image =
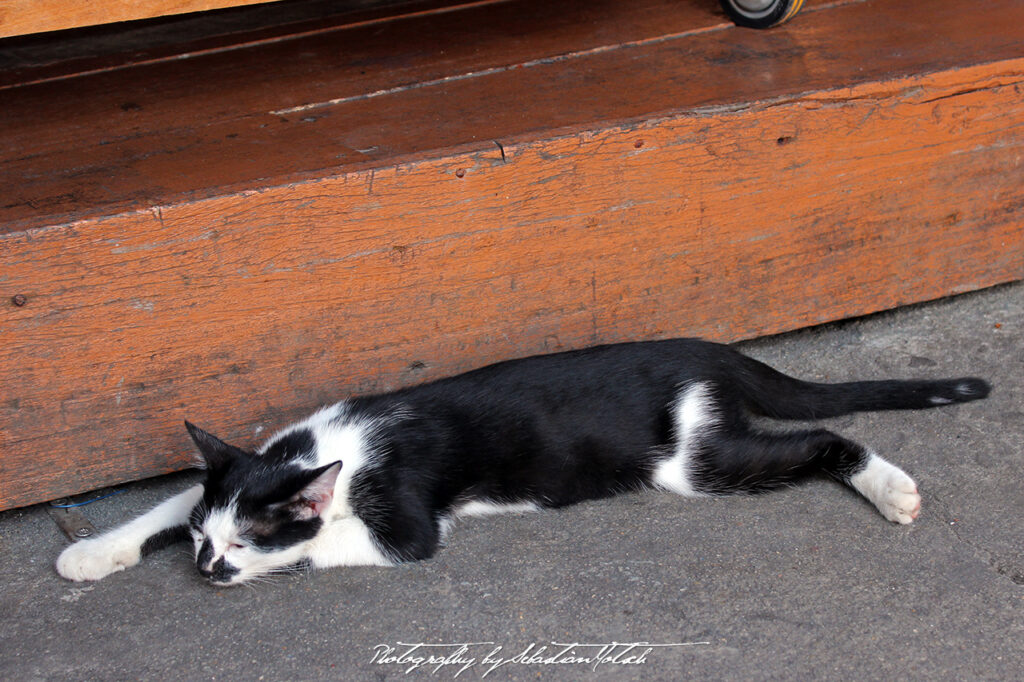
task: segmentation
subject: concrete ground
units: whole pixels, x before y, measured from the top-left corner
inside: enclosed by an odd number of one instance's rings
[[[880,451],[916,477],[925,501],[920,519],[909,527],[896,527],[848,490],[825,480],[767,496],[693,500],[660,493],[629,495],[558,511],[468,520],[457,525],[446,548],[430,561],[393,568],[353,568],[278,579],[248,587],[215,590],[198,577],[183,546],[154,555],[136,568],[90,585],[64,582],[51,567],[65,541],[42,506],[0,513],[0,680],[357,680],[456,679],[501,680],[857,679],[1012,680],[1024,675],[1024,485],[1024,284],[1015,284],[861,319],[742,344],[747,352],[793,374],[819,380],[976,374],[993,380],[996,389],[987,401],[921,412],[866,414],[832,420],[829,426]],[[128,486],[126,493],[81,508],[98,529],[112,526],[186,486],[194,475],[179,475]],[[604,650],[605,663],[584,662],[615,642],[668,645]],[[448,662],[414,667],[432,654]]]

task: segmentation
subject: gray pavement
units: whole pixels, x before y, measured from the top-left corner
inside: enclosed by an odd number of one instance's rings
[[[493,680],[874,679],[1011,680],[1024,678],[1024,489],[1024,284],[1015,284],[860,319],[742,344],[743,350],[790,373],[818,380],[975,374],[993,379],[995,390],[987,401],[921,412],[867,414],[831,420],[829,426],[878,450],[916,477],[924,497],[922,517],[910,527],[893,526],[853,493],[825,480],[765,496],[691,500],[660,493],[630,495],[556,511],[468,520],[458,523],[446,548],[430,561],[393,568],[348,568],[228,589],[213,589],[198,577],[184,546],[162,551],[131,570],[90,585],[64,582],[51,567],[65,541],[41,506],[0,513],[0,680],[480,680],[498,660],[508,661],[485,676]],[[127,486],[126,493],[81,508],[99,529],[114,525],[187,485],[195,476],[187,473]],[[646,642],[684,645],[604,652],[615,659],[601,664],[567,661],[567,656],[594,658],[600,648],[579,646],[556,663],[542,661],[564,650],[551,642],[593,644]],[[463,662],[411,668],[427,654]],[[398,643],[450,645],[413,650]]]

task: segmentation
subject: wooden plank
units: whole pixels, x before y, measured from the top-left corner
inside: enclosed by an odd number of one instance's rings
[[[4,239],[5,290],[25,292],[27,305],[5,309],[0,356],[6,392],[2,413],[4,504],[13,505],[186,466],[189,452],[179,422],[187,416],[247,445],[255,441],[254,425],[275,427],[317,403],[455,372],[491,360],[606,341],[692,334],[734,340],[1022,277],[1021,237],[1020,124],[1024,119],[1018,85],[999,85],[999,75],[972,73],[967,81],[945,74],[893,84],[911,95],[886,103],[888,92],[865,88],[839,96],[813,97],[774,107],[675,120],[506,147],[504,164],[496,149],[264,191],[259,196],[219,198],[54,229],[20,233]],[[958,95],[979,77],[990,79],[984,91]],[[1012,126],[991,111],[1014,112]]]
[[[287,0],[214,13],[201,13],[130,24],[105,25],[61,33],[59,39],[51,34],[25,36],[4,40],[0,55],[0,88],[53,80],[159,61],[187,59],[199,54],[237,50],[241,45],[251,49],[259,45],[358,24],[383,23],[413,16],[454,11],[463,6],[502,2],[506,0],[299,0]]]
[[[687,34],[725,25],[724,18],[707,7],[669,0],[644,0],[595,7],[591,0],[574,0],[556,7],[546,0],[518,0],[498,5],[475,4],[457,12],[397,17],[386,23],[372,21],[246,49],[198,54],[185,61],[161,61],[125,70],[105,71],[78,78],[7,88],[0,119],[0,184],[17,188],[0,209],[0,226],[31,226],[35,215],[48,222],[58,215],[81,216],[140,207],[169,200],[168,195],[189,196],[253,179],[368,162],[377,165],[386,158],[481,138],[471,127],[488,116],[487,107],[471,117],[448,121],[459,128],[440,138],[435,112],[444,110],[450,97],[464,98],[453,88],[475,90],[482,80],[465,75],[519,70],[528,62],[535,69],[559,54],[585,53],[624,43],[657,41],[666,33]],[[272,112],[340,98],[348,100],[325,116],[323,111],[283,117]],[[544,28],[528,40],[500,40],[493,37],[528,33],[533,25]],[[405,110],[382,128],[379,108]],[[345,143],[354,131],[370,132],[374,139]],[[469,101],[487,102],[489,92],[468,93]],[[370,94],[395,91],[385,103]],[[396,143],[411,137],[417,141],[411,149]],[[523,87],[501,82],[484,88]],[[424,90],[435,102],[423,105]]]
[[[0,10],[0,38],[100,24],[152,18],[156,17],[270,2],[276,0],[92,0],[88,2],[69,0],[5,0]]]
[[[916,5],[899,2],[865,2],[809,14],[794,25],[767,32],[705,26],[716,17],[679,10],[677,24],[668,24],[672,7],[693,7],[673,0],[660,0],[666,14],[646,10],[632,22],[610,12],[612,39],[633,41],[622,49],[606,49],[571,21],[551,28],[541,0],[521,0],[509,16],[471,7],[466,12],[427,16],[408,25],[360,28],[264,46],[249,58],[231,52],[202,55],[184,63],[162,63],[5,91],[0,125],[0,185],[13,188],[0,208],[0,229],[24,228],[54,221],[100,215],[245,188],[268,177],[284,183],[331,172],[383,166],[479,140],[512,141],[519,136],[598,127],[608,122],[670,115],[700,107],[726,106],[910,74],[1019,57],[1024,4],[1010,0],[989,0],[986,11],[967,14],[955,0],[930,2],[926,20]],[[540,50],[486,37],[502,34],[517,16],[538,17],[544,27]],[[465,34],[486,36],[467,45],[448,45],[459,25]],[[565,44],[575,46],[571,54],[552,58],[552,51]],[[662,25],[671,25],[671,37],[650,32]],[[529,93],[529,115],[522,115],[523,93]],[[405,45],[404,58],[393,55],[394,45]],[[835,31],[859,37],[837,42]],[[443,53],[443,59],[423,61],[419,56]]]
[[[886,69],[865,58],[866,81],[852,77],[841,46],[827,60],[811,38],[828,29],[824,10],[801,24],[815,27],[795,53],[770,41],[729,66],[741,73],[768,73],[775,84],[725,82],[732,99],[692,75],[677,55],[728,50],[715,31],[674,38],[675,68],[659,48],[624,73],[618,59],[560,73],[602,79],[612,100],[625,81],[656,65],[658,82],[695,81],[674,91],[714,105],[677,109],[658,117],[612,116],[624,103],[599,104],[597,89],[575,103],[606,118],[555,134],[549,126],[571,108],[554,106],[558,90],[571,99],[581,92],[562,79],[544,89],[535,75],[525,81],[542,101],[535,130],[472,142],[448,127],[420,149],[411,132],[393,144],[410,152],[274,185],[269,182],[173,200],[128,212],[85,211],[78,219],[12,227],[0,236],[0,385],[0,507],[10,507],[185,467],[191,456],[180,421],[187,417],[243,445],[315,406],[353,393],[392,388],[506,358],[618,340],[693,335],[730,340],[836,319],[1024,277],[1024,97],[1024,59],[1000,52],[1012,31],[980,31],[967,19],[933,27],[948,38],[939,57],[924,34],[911,31]],[[878,27],[857,18],[856,5],[839,12],[830,29],[876,55]],[[514,130],[516,118],[481,100],[453,99],[457,119],[471,118],[480,131],[484,112]],[[434,101],[428,87],[395,94]],[[371,98],[381,119],[395,100]],[[449,84],[449,95],[468,97],[474,90]],[[805,89],[780,95],[797,80]],[[315,134],[304,150],[317,154]]]

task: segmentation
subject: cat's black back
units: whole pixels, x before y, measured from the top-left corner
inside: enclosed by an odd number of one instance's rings
[[[353,487],[357,504],[362,494],[377,508],[382,504],[413,508],[407,523],[422,527],[422,550],[433,544],[435,531],[424,519],[443,518],[471,499],[509,505],[532,503],[542,507],[557,507],[651,486],[655,468],[680,451],[678,413],[686,387],[701,386],[714,416],[714,429],[702,434],[701,444],[688,454],[698,460],[690,471],[696,493],[755,492],[780,486],[819,470],[841,477],[852,475],[866,457],[866,450],[825,431],[800,432],[788,438],[752,433],[745,417],[749,413],[787,419],[811,419],[862,410],[918,408],[985,397],[989,388],[982,380],[893,381],[817,384],[793,379],[724,345],[689,339],[674,340],[617,344],[503,362],[460,375],[386,394],[352,399],[352,413],[373,417],[399,411],[406,415],[386,431],[377,466],[369,468]],[[395,529],[377,528],[386,537]],[[749,460],[764,460],[752,469]]]

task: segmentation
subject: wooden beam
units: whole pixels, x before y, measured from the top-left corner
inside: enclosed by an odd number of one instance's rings
[[[813,13],[780,32],[695,31],[623,48],[613,57],[602,51],[280,114],[260,114],[234,123],[246,146],[235,146],[223,121],[204,131],[190,121],[175,137],[171,112],[197,116],[178,99],[152,115],[168,136],[128,126],[135,136],[66,150],[67,159],[91,149],[99,158],[87,166],[60,165],[56,141],[73,135],[23,121],[40,138],[37,177],[20,166],[24,201],[8,203],[0,257],[0,380],[6,392],[0,404],[0,506],[9,507],[185,467],[191,456],[180,420],[186,417],[243,446],[321,403],[443,376],[504,358],[622,340],[695,335],[730,341],[924,300],[1024,277],[1024,97],[1024,58],[1009,53],[1024,35],[1024,6],[992,1],[988,22],[948,0],[934,0],[920,30],[904,25],[922,9],[915,3],[862,3]],[[74,84],[86,113],[68,123],[99,140],[102,108]],[[249,110],[266,112],[267,94],[260,88],[234,94]],[[299,103],[322,101],[318,83],[301,80]]]
[[[5,0],[0,11],[0,38],[110,23],[152,18],[180,14],[271,2],[275,0],[93,0],[86,2],[67,0]]]

